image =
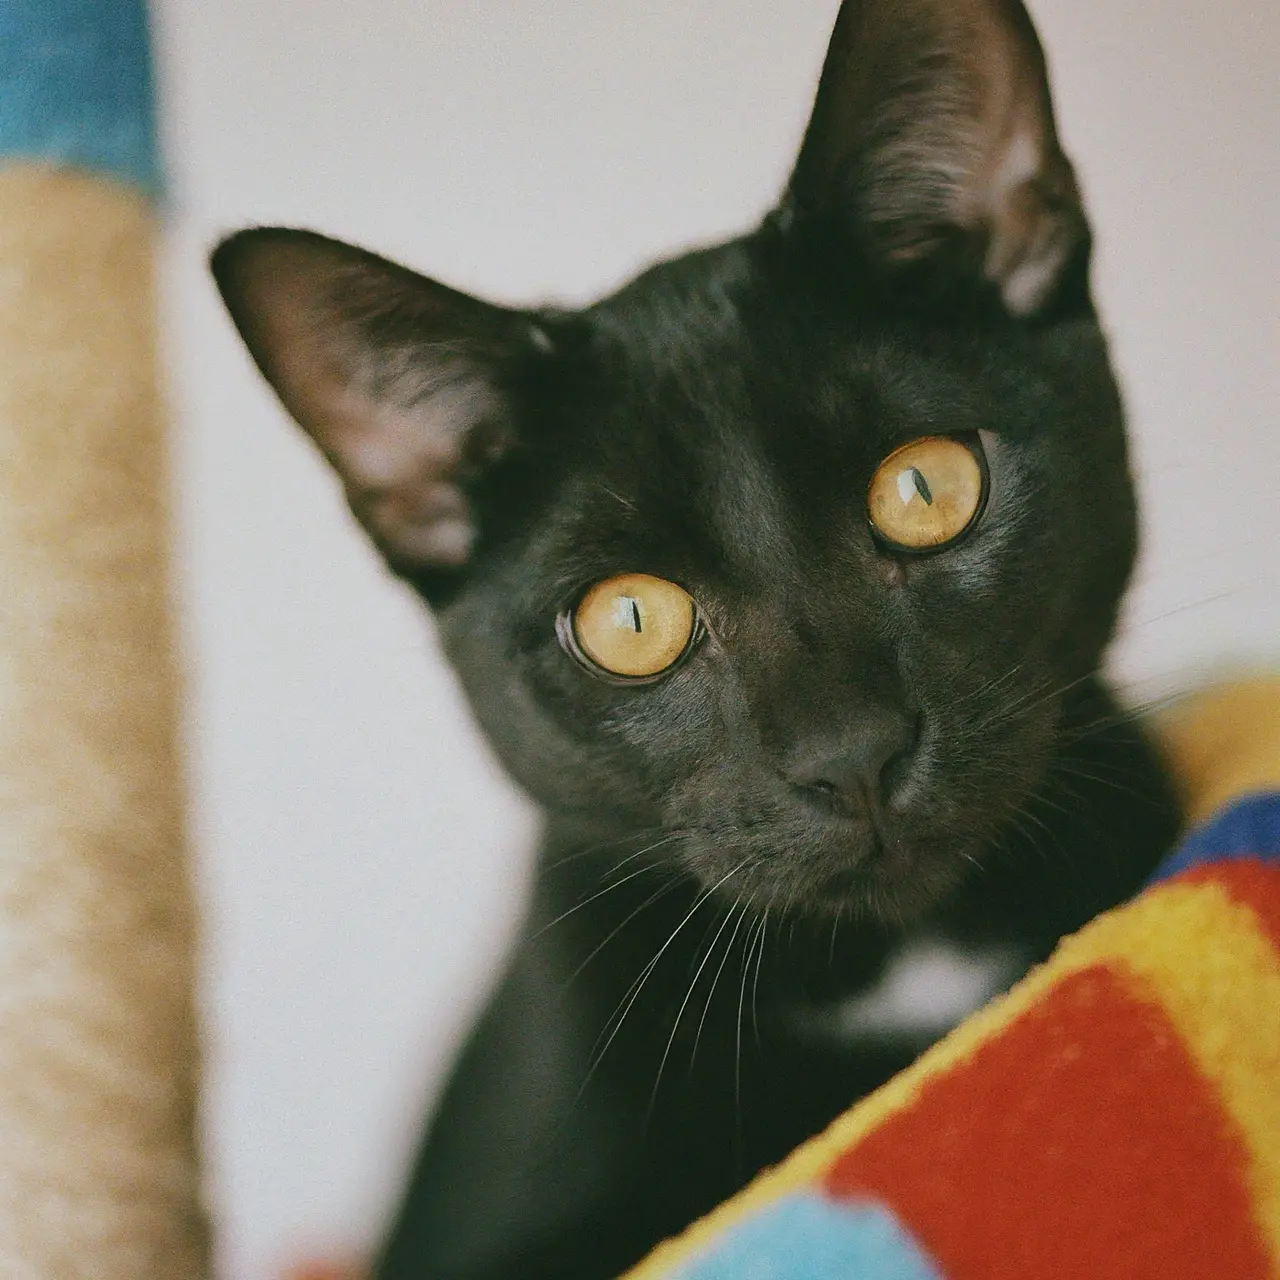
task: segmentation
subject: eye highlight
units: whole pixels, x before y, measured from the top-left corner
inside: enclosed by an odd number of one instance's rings
[[[558,627],[562,644],[592,672],[625,681],[652,679],[670,670],[685,654],[693,642],[697,628],[697,608],[691,596],[678,585],[666,579],[640,573],[627,573],[604,580],[589,589],[575,608],[562,615]]]
[[[973,525],[985,504],[988,474],[977,445],[951,437],[925,437],[897,449],[881,463],[870,484],[867,501],[870,521],[880,539],[895,549],[916,552],[936,551],[955,541]]]

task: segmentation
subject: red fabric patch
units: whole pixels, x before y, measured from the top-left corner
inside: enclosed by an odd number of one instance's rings
[[[1100,965],[1068,977],[969,1060],[929,1083],[913,1105],[895,1114],[842,1157],[827,1176],[827,1190],[842,1198],[882,1200],[893,1208],[950,1280],[1099,1280],[1116,1276],[1131,1280],[1268,1280],[1273,1270],[1253,1219],[1245,1181],[1247,1150],[1162,1010],[1139,999],[1111,972]]]
[[[1260,929],[1280,954],[1280,864],[1251,858],[1226,861],[1193,868],[1173,878],[1169,884],[1219,884],[1233,900],[1251,909],[1257,919]]]

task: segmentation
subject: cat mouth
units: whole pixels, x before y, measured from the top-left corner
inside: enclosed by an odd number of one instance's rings
[[[815,886],[815,896],[832,905],[843,907],[872,889],[883,876],[885,863],[893,859],[879,823],[873,820],[865,841],[846,865],[825,875]]]
[[[817,887],[817,896],[826,904],[841,909],[865,893],[871,879],[866,868],[860,867],[850,867],[827,876]]]
[[[824,910],[871,909],[881,915],[889,903],[897,901],[906,902],[918,896],[933,897],[925,888],[935,877],[929,874],[928,864],[931,860],[919,849],[904,840],[888,840],[876,829],[849,864],[826,874],[815,883],[812,893],[814,904]]]
[[[958,884],[972,863],[952,841],[890,833],[858,823],[858,830],[828,831],[816,839],[765,842],[764,831],[754,840],[718,840],[700,845],[695,856],[695,872],[707,888],[754,901],[758,907],[820,917],[845,916],[899,923],[926,912]]]
[[[835,916],[894,924],[908,923],[936,908],[978,868],[974,858],[989,838],[986,824],[931,795],[916,796],[911,806],[867,803],[842,807],[797,802],[794,789],[752,795],[750,804],[735,804],[731,793],[722,808],[707,805],[705,788],[689,808],[673,807],[666,816],[665,828],[682,832],[672,852],[705,890],[731,902],[751,902],[753,909],[829,919]]]
[[[818,915],[845,914],[868,917],[887,923],[903,923],[934,908],[963,879],[970,864],[959,851],[941,852],[902,840],[887,842],[878,838],[848,865],[815,878],[811,889],[796,898],[794,905],[803,911],[806,907]]]

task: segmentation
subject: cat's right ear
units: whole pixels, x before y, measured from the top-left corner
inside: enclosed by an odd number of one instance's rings
[[[922,266],[950,278],[986,279],[1012,316],[1033,317],[1051,301],[1073,266],[1087,260],[1088,229],[1072,167],[1058,142],[1043,51],[1022,0],[842,0],[813,110],[788,193],[791,207],[804,221],[831,224],[850,234],[867,261],[887,273]]]
[[[217,246],[210,265],[224,300],[254,360],[291,415],[305,429],[340,474],[351,507],[395,571],[435,580],[465,566],[477,535],[467,489],[471,482],[514,443],[514,428],[500,375],[522,351],[536,346],[540,334],[531,317],[464,295],[363,250],[309,232],[265,227],[239,233]]]

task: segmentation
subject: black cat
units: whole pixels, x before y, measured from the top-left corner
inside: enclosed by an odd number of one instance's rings
[[[513,311],[469,298],[370,254],[305,232],[268,228],[237,234],[214,253],[213,269],[234,319],[267,379],[340,473],[353,508],[394,569],[428,600],[476,714],[512,774],[546,809],[546,833],[533,907],[504,981],[456,1067],[378,1273],[386,1278],[599,1280],[614,1275],[815,1131],[1091,916],[1135,891],[1176,830],[1175,803],[1156,758],[1096,675],[1134,558],[1136,519],[1120,402],[1088,289],[1090,238],[1072,171],[1054,132],[1042,53],[1019,0],[845,0],[794,173],[778,207],[750,235],[657,266],[584,311]]]

